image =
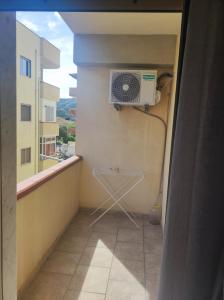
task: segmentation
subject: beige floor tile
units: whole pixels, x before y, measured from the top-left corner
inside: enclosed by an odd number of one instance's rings
[[[74,274],[75,270],[80,259],[80,254],[68,253],[67,252],[55,251],[47,260],[42,269],[44,271],[49,272],[53,272],[65,274],[72,275]]]
[[[70,291],[67,291],[65,296],[63,300],[104,300],[106,295],[102,294],[82,292],[72,290],[68,290]]]
[[[112,264],[110,275],[110,279],[114,280],[118,280],[134,282],[138,283],[139,282],[143,284],[144,284],[145,280],[144,269],[144,262],[140,261],[128,260],[124,259],[122,260],[115,258],[114,257]]]
[[[71,279],[71,276],[61,274],[42,272],[40,272],[27,290],[22,298],[22,300],[62,300]]]
[[[147,215],[143,215],[142,217],[144,226],[150,225],[149,218],[149,216]]]
[[[78,212],[78,216],[80,214],[88,214],[88,215],[92,212],[92,208],[82,207],[80,207]]]
[[[145,216],[142,216],[144,227],[147,226],[149,226],[155,228],[159,228],[159,226],[161,230],[161,225],[160,224],[158,225],[153,225],[150,221],[150,219],[148,215],[143,215]]]
[[[119,222],[120,218],[120,215],[119,215],[115,213],[108,213],[102,217],[101,221],[104,222],[115,223]]]
[[[106,296],[106,300],[145,300],[146,298],[146,291],[143,285],[139,283],[134,283],[122,281],[113,280],[109,280]]]
[[[67,234],[68,232],[72,234],[75,237],[80,237],[82,238],[90,236],[91,232],[93,231],[92,227],[89,226],[89,224],[78,224],[74,222],[72,222],[69,226],[67,230],[66,229]]]
[[[79,214],[73,219],[72,223],[74,224],[83,225],[87,225],[91,224],[91,222],[95,220],[96,216],[88,214]]]
[[[82,238],[87,238],[87,240],[90,236],[92,232],[93,231],[89,231],[81,230],[76,228],[75,230],[70,229],[65,233],[68,235],[72,235],[73,237]]]
[[[145,255],[145,273],[148,274],[159,274],[160,270],[161,262],[161,256],[157,254],[147,253]]]
[[[90,234],[91,236],[92,230],[93,229],[89,230],[89,228],[86,228],[82,226],[77,226],[72,228],[69,227],[69,228],[66,233],[68,235],[70,235],[74,237],[85,238],[89,238]]]
[[[136,229],[132,229],[120,228],[118,231],[118,235],[117,240],[120,242],[128,242],[139,243],[143,243],[143,232],[140,228],[140,230]]]
[[[70,236],[70,232],[68,235],[68,233],[63,236],[63,237],[56,246],[56,248],[57,250],[69,252],[74,253],[82,253],[87,244],[88,240],[88,238],[74,237]]]
[[[103,293],[103,295],[106,291],[107,286],[109,277],[109,273],[110,269],[106,268],[95,267],[89,266],[91,267],[79,265],[73,277],[69,288],[75,290],[93,293]]]
[[[136,226],[128,217],[124,216],[120,221],[119,226],[119,228],[124,228],[135,229],[139,229]],[[141,229],[143,226],[143,219],[138,217],[135,217],[133,218],[134,220]]]
[[[162,235],[162,231],[160,225],[150,225],[148,226],[144,226],[144,238],[147,238],[153,240],[158,240],[162,241],[163,236]]]
[[[112,260],[113,256],[113,253],[111,249],[101,248],[90,247],[86,247],[81,257],[80,261],[80,265],[84,265],[89,266],[89,265],[93,266],[102,267],[111,267]]]
[[[158,272],[152,273],[147,273],[146,271],[145,276],[145,282],[149,284],[148,285],[150,284],[151,288],[152,287],[156,286],[155,287],[159,285],[160,278],[160,274],[159,272],[157,273]]]
[[[64,290],[60,288],[54,288],[54,289],[46,287],[43,287],[37,291],[33,292],[26,292],[22,298],[20,299],[23,300],[63,300],[64,298],[65,290]]]
[[[93,227],[89,227],[89,223],[97,216],[90,217],[88,212],[81,212],[73,221],[56,247],[56,251],[51,255],[38,275],[26,292],[21,300],[127,300],[156,300],[159,279],[159,275],[162,247],[162,232],[160,226],[154,226],[149,224],[145,217],[141,217],[137,218],[142,228],[139,230],[134,227],[126,217],[120,213],[114,214],[109,214]]]
[[[116,239],[116,234],[107,233],[103,232],[99,232],[95,231],[97,232],[93,232],[90,237],[88,242],[88,246],[90,247],[107,248],[112,249],[115,247]]]
[[[159,285],[159,281],[156,279],[150,279],[150,281],[147,277],[146,282],[146,300],[157,300],[158,296]]]
[[[144,238],[144,252],[147,253],[160,254],[158,255],[162,256],[162,250],[163,244],[162,246],[162,241],[158,240],[152,240],[148,238]]]
[[[108,233],[117,234],[118,228],[118,224],[115,222],[105,221],[101,221],[97,223],[92,227],[93,231],[103,232]]]
[[[134,243],[124,242],[117,242],[115,249],[114,256],[120,259],[135,260],[140,261],[144,261],[144,255],[143,248],[143,244]]]

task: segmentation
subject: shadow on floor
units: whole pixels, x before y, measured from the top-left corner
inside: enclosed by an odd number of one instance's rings
[[[134,219],[140,225],[138,230],[125,215],[118,213],[111,213],[107,215],[95,225],[91,227],[88,226],[97,216],[90,216],[89,210],[79,212],[56,246],[53,252],[47,260],[29,287],[24,293],[21,299],[24,300],[134,300],[156,300],[159,280],[159,274],[162,246],[162,232],[160,226],[154,226],[149,224],[145,216],[139,216]]]

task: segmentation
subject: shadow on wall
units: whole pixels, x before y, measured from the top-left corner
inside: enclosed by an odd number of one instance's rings
[[[145,180],[127,197],[127,201],[134,212],[148,214],[158,195],[163,156],[164,142],[164,127],[159,120],[151,118],[135,110],[131,107],[125,107],[120,111],[116,111],[113,106],[108,103],[109,79],[110,69],[107,67],[89,67],[79,66],[78,70],[79,76],[79,103],[77,107],[77,134],[76,153],[83,155],[84,159],[81,173],[80,202],[81,207],[95,207],[104,199],[105,195],[91,174],[94,167],[110,167],[124,169],[139,169],[144,172]],[[156,114],[167,122],[170,96],[170,85],[163,89],[160,103],[154,107],[150,108],[150,112]],[[160,69],[159,74],[170,71],[166,69]]]

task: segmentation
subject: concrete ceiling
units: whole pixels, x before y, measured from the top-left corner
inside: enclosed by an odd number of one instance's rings
[[[74,33],[87,34],[132,34],[136,35],[143,34],[141,35],[156,34],[177,34],[180,32],[181,20],[181,13],[109,13],[99,12],[95,13],[71,12],[65,12],[60,14],[64,20]]]

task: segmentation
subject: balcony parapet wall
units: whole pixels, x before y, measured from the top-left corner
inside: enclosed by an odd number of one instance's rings
[[[17,281],[18,297],[20,297],[23,291],[30,283],[44,262],[51,252],[56,242],[61,236],[79,209],[79,182],[81,162],[81,157],[74,156],[22,182],[17,185],[17,259]]]

